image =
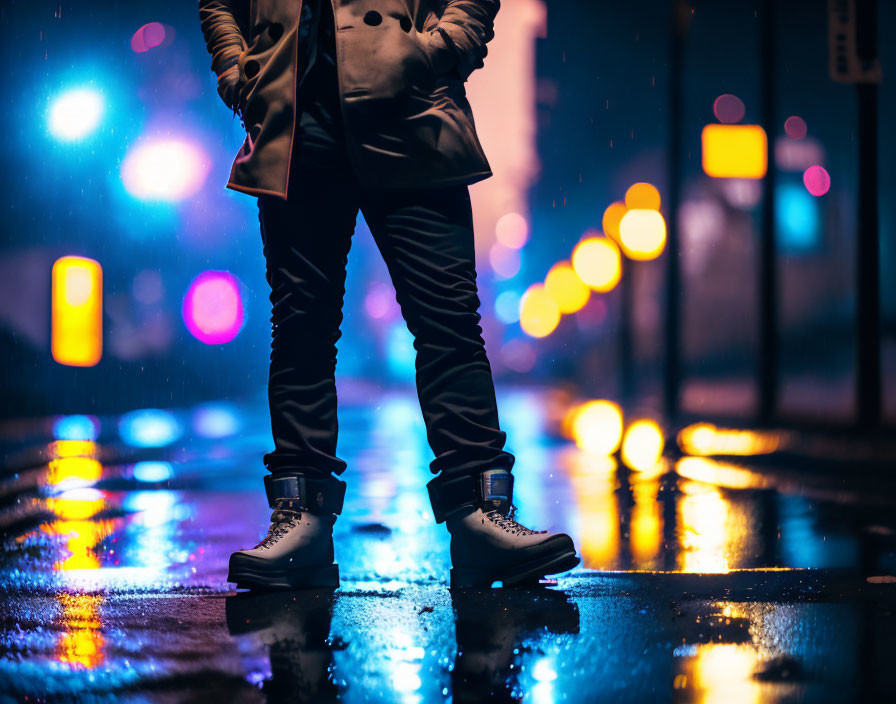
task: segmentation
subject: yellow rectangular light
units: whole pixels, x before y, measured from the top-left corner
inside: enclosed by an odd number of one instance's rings
[[[52,322],[51,349],[54,360],[61,364],[70,366],[87,367],[96,365],[102,357],[102,270],[99,263],[91,259],[67,255],[56,261],[52,269]]]
[[[709,124],[702,130],[702,162],[704,172],[711,177],[722,178],[736,178],[759,179],[764,177],[768,168],[767,137],[764,129],[758,125]]]

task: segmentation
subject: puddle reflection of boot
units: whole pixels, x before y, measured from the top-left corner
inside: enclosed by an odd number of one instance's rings
[[[491,590],[452,590],[451,595],[456,620],[457,654],[452,676],[453,702],[517,702],[523,700],[515,695],[515,652],[525,639],[541,634],[577,634],[579,630],[579,609],[565,593],[543,588],[539,589]]]
[[[272,677],[262,686],[268,701],[313,702],[329,702],[337,700],[337,688],[330,678],[333,651],[328,641],[334,600],[332,589],[239,594],[226,599],[226,616],[229,633],[235,636],[252,634],[268,646]]]

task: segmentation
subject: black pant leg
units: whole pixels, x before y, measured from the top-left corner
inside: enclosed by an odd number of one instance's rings
[[[473,218],[468,188],[463,185],[437,189],[369,190],[362,192],[361,209],[388,267],[402,313],[415,340],[417,389],[429,443],[436,457],[429,466],[432,472],[446,477],[480,472],[490,468],[512,469],[515,457],[504,449],[506,434],[500,429],[492,373],[482,336],[480,304],[476,279]]]
[[[263,458],[270,471],[302,471],[317,475],[341,474],[348,465],[336,456],[338,426],[335,378],[336,343],[341,336],[347,260],[359,207],[357,187],[351,173],[343,168],[321,169],[295,163],[291,176],[288,201],[272,196],[263,196],[257,201],[272,308],[272,344],[268,393],[275,450]]]

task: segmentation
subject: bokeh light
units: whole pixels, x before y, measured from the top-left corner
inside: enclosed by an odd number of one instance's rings
[[[509,325],[519,322],[521,293],[519,291],[513,290],[507,290],[497,296],[495,302],[495,313],[498,319],[503,323]]]
[[[170,412],[159,409],[141,409],[124,414],[119,421],[119,434],[125,443],[134,447],[146,448],[153,447],[162,447],[170,444],[179,438],[182,433],[181,425]]]
[[[220,402],[210,402],[199,406],[194,410],[192,421],[193,430],[196,435],[203,438],[218,439],[232,436],[239,432],[241,425],[240,417],[236,407],[228,403]]]
[[[679,432],[677,439],[680,449],[687,454],[700,456],[719,455],[727,455],[748,456],[769,454],[785,446],[788,437],[783,433],[720,428],[708,423],[698,423],[686,427]]]
[[[159,46],[164,43],[166,36],[165,26],[158,22],[151,22],[138,29],[132,37],[130,42],[132,50],[138,53],[142,53]]]
[[[665,247],[666,239],[666,225],[663,216],[656,210],[635,209],[627,212],[620,225],[620,239],[623,250],[629,258],[640,261],[645,261],[653,259],[660,255]]]
[[[175,202],[185,199],[197,193],[203,186],[211,167],[211,161],[200,146],[189,141],[180,139],[152,139],[133,146],[126,155],[122,163],[121,174],[125,188],[131,195],[141,200]]]
[[[560,312],[566,314],[574,313],[586,305],[591,294],[590,288],[583,283],[569,262],[561,262],[554,265],[546,276],[544,285],[549,295],[554,299]]]
[[[626,204],[618,201],[608,206],[603,215],[602,222],[603,231],[606,236],[618,242],[620,237],[619,228],[622,219],[627,211]]]
[[[732,124],[740,122],[745,117],[745,106],[742,100],[736,96],[731,94],[723,94],[714,100],[713,109],[714,115],[721,123],[728,124]]]
[[[623,428],[623,416],[621,408],[615,403],[605,400],[591,400],[576,408],[570,425],[573,438],[580,449],[600,455],[610,455],[616,452],[622,442]]]
[[[489,255],[489,260],[493,270],[498,276],[504,279],[509,279],[514,277],[520,271],[521,263],[520,251],[517,249],[510,248],[500,243],[496,243],[490,248]]]
[[[788,137],[798,140],[802,139],[806,136],[808,131],[806,123],[801,117],[795,116],[790,116],[785,122],[784,128]]]
[[[396,317],[400,311],[396,298],[395,291],[393,287],[381,281],[372,281],[364,300],[365,310],[370,317],[380,320],[390,320]]]
[[[51,134],[58,139],[64,141],[71,141],[81,139],[94,132],[100,123],[104,110],[104,101],[100,92],[91,88],[79,88],[68,90],[54,101],[49,114],[49,129]]]
[[[829,190],[831,186],[831,179],[829,174],[826,169],[819,165],[812,165],[804,172],[803,179],[804,185],[811,195],[818,197],[825,195]]]
[[[767,137],[763,127],[756,125],[728,125],[710,124],[705,126],[702,132],[702,163],[704,172],[711,177],[720,178],[762,178],[766,175],[768,158],[767,149]]]
[[[651,419],[641,419],[630,424],[625,433],[622,445],[621,456],[625,465],[634,470],[645,472],[654,468],[661,458],[665,443],[664,433],[657,422]]]
[[[514,212],[503,215],[496,224],[496,238],[499,243],[506,247],[513,249],[518,249],[524,246],[528,240],[529,236],[529,224],[525,217],[519,213]]]
[[[640,182],[632,185],[627,191],[625,197],[625,207],[630,210],[635,209],[659,210],[661,205],[661,197],[657,188],[650,183]]]
[[[506,367],[518,373],[525,373],[532,370],[537,360],[536,353],[533,344],[525,339],[517,338],[509,341],[501,348],[501,360]]]
[[[231,341],[238,335],[245,321],[245,316],[239,282],[233,275],[225,271],[208,271],[197,276],[191,284],[184,298],[182,309],[182,316],[187,328],[194,337],[207,345],[225,344]]]
[[[53,427],[53,435],[55,439],[66,441],[93,441],[98,437],[100,429],[100,422],[98,418],[94,416],[82,415],[71,415],[57,418]]]
[[[610,240],[604,237],[591,236],[578,243],[573,252],[571,259],[572,265],[576,273],[583,283],[595,290],[601,292],[607,292],[613,289],[618,283],[621,277],[622,267],[621,255],[617,246]]]
[[[51,353],[54,361],[67,366],[88,367],[97,365],[102,357],[103,344],[102,317],[102,269],[99,263],[91,259],[73,256],[59,258],[53,265],[51,276]]]
[[[524,332],[532,337],[540,338],[548,335],[554,331],[559,323],[561,314],[557,304],[542,284],[532,284],[522,296],[520,303],[520,325]]]
[[[170,463],[161,461],[143,461],[135,464],[133,468],[133,476],[137,481],[149,483],[157,483],[167,481],[172,477],[173,473],[172,465]]]
[[[812,250],[821,243],[821,227],[818,203],[808,191],[795,182],[781,186],[776,191],[776,217],[780,233],[781,249],[786,252],[804,253]]]

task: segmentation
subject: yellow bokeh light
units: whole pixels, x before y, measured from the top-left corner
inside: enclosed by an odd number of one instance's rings
[[[770,454],[779,449],[786,442],[786,437],[783,433],[730,429],[721,429],[709,423],[698,423],[684,428],[678,435],[678,445],[686,454],[699,456],[720,455],[747,456]]]
[[[667,233],[665,220],[657,210],[636,209],[628,211],[620,224],[620,240],[624,253],[633,260],[644,261],[654,259],[661,254],[665,246]]]
[[[605,400],[593,400],[582,404],[576,411],[572,424],[572,435],[578,447],[582,450],[600,455],[611,455],[620,447],[623,433],[623,417],[621,408],[615,403]]]
[[[61,624],[65,630],[61,633],[57,646],[57,659],[61,662],[78,665],[92,670],[104,661],[104,640],[102,635],[99,608],[105,601],[104,596],[81,594],[59,594],[55,597],[62,607]]]
[[[650,569],[655,566],[653,561],[659,556],[663,541],[662,529],[663,525],[661,509],[663,504],[658,500],[659,481],[655,479],[643,481],[633,481],[632,488],[634,504],[632,508],[630,527],[630,545],[633,558],[637,567],[641,569]]]
[[[547,292],[556,303],[561,313],[568,314],[576,312],[585,306],[589,299],[591,293],[589,287],[583,283],[569,262],[560,262],[552,267],[546,276],[544,285]]]
[[[97,261],[81,257],[67,256],[57,260],[52,267],[52,319],[51,352],[55,361],[63,365],[85,367],[94,366],[100,361],[102,354],[102,269]]]
[[[621,455],[625,465],[634,470],[641,471],[649,471],[656,467],[661,458],[665,443],[664,433],[656,421],[648,419],[642,419],[631,424],[626,431],[623,439]]]
[[[618,201],[608,206],[604,213],[602,220],[602,225],[604,233],[609,237],[618,242],[620,238],[619,226],[627,210],[626,204]]]
[[[711,459],[702,457],[683,457],[676,464],[676,473],[684,478],[730,489],[758,489],[770,486],[770,482],[765,478],[746,469],[729,464],[721,463]]]
[[[620,539],[621,535],[618,502],[616,496],[616,463],[612,457],[597,458],[593,455],[584,457],[578,452],[579,458],[570,462],[568,469],[580,521],[579,547],[584,566],[589,569],[612,569],[618,566]]]
[[[679,555],[680,568],[684,572],[695,573],[725,573],[729,571],[729,564],[727,546],[727,532],[729,528],[729,505],[719,490],[711,486],[686,482],[681,486],[682,492],[677,509],[681,551]]]
[[[760,125],[710,124],[702,130],[702,163],[704,172],[711,177],[722,178],[736,178],[759,179],[766,175],[768,164],[768,146],[766,131]]]
[[[589,237],[578,243],[573,252],[571,259],[573,268],[582,282],[598,292],[607,292],[613,289],[619,282],[622,271],[621,255],[617,246],[610,240],[604,237]]]
[[[557,304],[542,284],[533,284],[523,295],[520,302],[520,325],[524,332],[533,337],[540,338],[548,335],[555,330],[560,320],[561,314]]]
[[[630,210],[636,209],[659,210],[661,203],[661,197],[657,188],[650,183],[640,182],[632,185],[625,194],[625,207]]]
[[[95,458],[97,454],[97,446],[95,442],[86,440],[58,440],[51,443],[49,447],[49,455],[55,459],[81,457]]]
[[[49,464],[48,484],[55,485],[70,481],[76,481],[82,483],[94,483],[99,479],[102,473],[102,466],[97,460],[86,457],[71,457],[52,460]]]

